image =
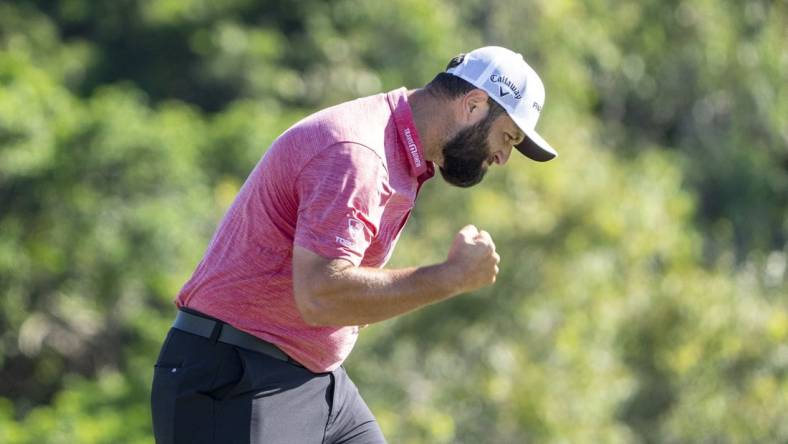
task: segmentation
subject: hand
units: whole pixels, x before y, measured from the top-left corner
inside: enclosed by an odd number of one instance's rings
[[[500,257],[495,250],[495,245],[489,233],[483,230],[479,230],[473,225],[467,225],[460,230],[456,236],[450,249],[446,263],[455,271],[460,292],[468,292],[494,283],[499,270],[498,265]]]

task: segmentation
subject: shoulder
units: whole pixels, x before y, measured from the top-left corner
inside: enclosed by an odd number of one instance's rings
[[[298,179],[309,181],[319,177],[332,177],[338,179],[351,177],[356,181],[375,183],[376,182],[388,182],[388,171],[384,156],[376,150],[366,145],[356,142],[343,141],[334,143],[316,151],[305,163],[298,175]]]
[[[291,127],[282,137],[295,138],[302,142],[319,142],[314,145],[325,147],[336,143],[347,142],[362,145],[377,152],[384,159],[385,132],[391,121],[392,113],[385,94],[379,94],[371,96],[360,98],[321,110],[303,119]]]

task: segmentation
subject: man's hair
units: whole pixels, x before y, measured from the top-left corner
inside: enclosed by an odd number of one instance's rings
[[[434,97],[450,100],[463,96],[477,87],[462,78],[446,72],[439,73],[425,86],[425,90]],[[503,107],[490,97],[488,97],[489,113],[487,118],[494,119],[504,111]],[[465,54],[459,54],[450,60],[446,67],[446,70],[457,66],[463,62]]]

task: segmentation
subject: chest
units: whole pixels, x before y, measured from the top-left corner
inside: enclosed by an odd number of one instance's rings
[[[377,234],[366,251],[361,266],[382,267],[387,263],[393,253],[394,248],[415,204],[416,190],[415,189],[400,189],[399,192],[395,192],[386,204],[381,220]]]

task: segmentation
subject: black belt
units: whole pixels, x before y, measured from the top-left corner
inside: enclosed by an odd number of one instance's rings
[[[219,328],[218,336],[216,336],[218,341],[264,354],[277,359],[303,367],[301,364],[294,360],[274,345],[250,334],[239,330],[228,324],[223,322],[203,317],[179,310],[174,323],[172,327],[183,331],[201,336],[207,338],[211,338],[217,334],[214,329]]]

